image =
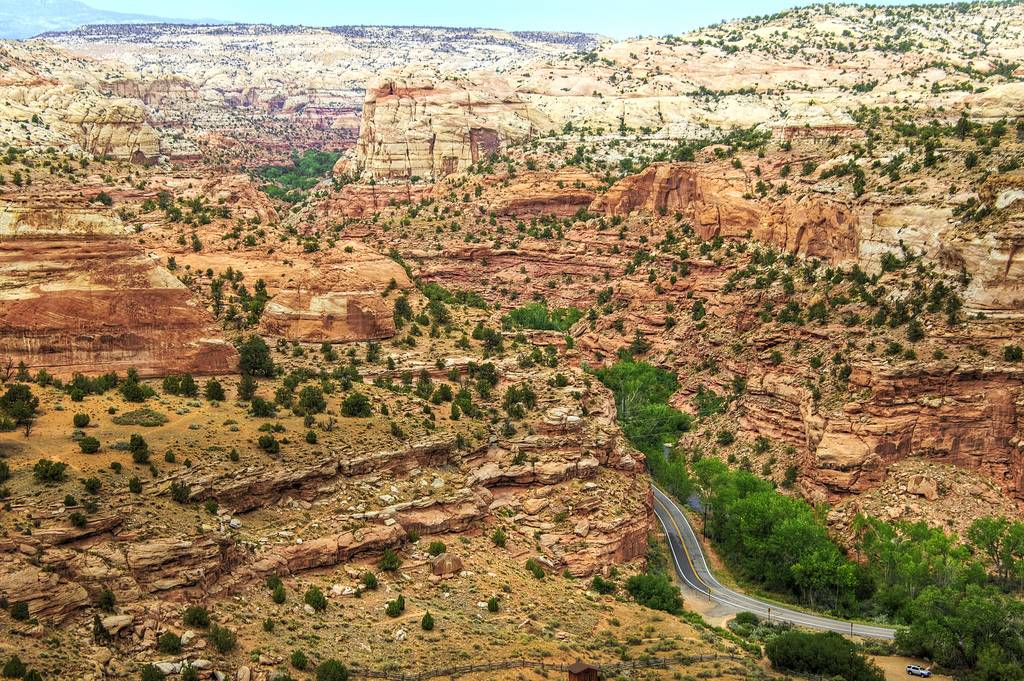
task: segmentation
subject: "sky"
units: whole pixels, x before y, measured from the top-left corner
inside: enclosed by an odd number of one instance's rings
[[[418,25],[501,28],[511,30],[567,30],[597,33],[618,39],[641,35],[675,34],[724,20],[773,13],[800,4],[811,4],[797,0],[500,0],[169,0],[85,0],[86,4],[102,9],[175,18],[203,18],[252,23],[323,25],[365,24],[384,25]],[[886,0],[877,4],[920,4],[921,0]]]

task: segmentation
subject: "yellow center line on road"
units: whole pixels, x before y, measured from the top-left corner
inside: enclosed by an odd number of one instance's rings
[[[794,611],[790,611],[783,607],[773,606],[765,602],[746,596],[762,608],[767,607],[770,614],[772,607],[778,607],[778,615],[784,620],[813,628],[838,630],[837,626],[831,625],[842,625],[844,632],[847,625],[851,625],[851,634],[856,623]],[[654,495],[653,499],[668,516],[669,520],[674,528],[692,573],[699,584],[705,588],[705,592],[710,597],[714,588],[709,586],[701,577],[697,571],[680,526],[676,520],[675,515],[667,504]],[[880,635],[884,638],[892,638],[892,633],[883,627],[875,627],[871,625],[860,625],[864,636]],[[748,603],[738,603],[726,598],[720,593],[715,598],[720,603],[740,608],[751,608]],[[669,551],[675,554],[669,541]],[[829,627],[824,626],[821,622],[829,622]],[[735,594],[741,597],[745,594]],[[873,635],[873,631],[880,632]]]
[[[706,590],[710,593],[712,588],[702,579],[696,569],[689,551],[688,550],[684,536],[673,514],[666,505],[655,496],[654,497],[655,503],[659,504],[667,514],[671,523],[675,529],[684,553],[689,564],[693,574],[699,583],[704,586]]]

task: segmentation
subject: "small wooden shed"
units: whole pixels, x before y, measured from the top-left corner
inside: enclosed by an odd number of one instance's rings
[[[568,681],[599,681],[600,676],[599,672],[599,668],[593,665],[578,660],[568,668]]]

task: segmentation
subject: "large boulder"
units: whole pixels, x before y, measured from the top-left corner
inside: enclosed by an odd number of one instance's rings
[[[434,557],[431,561],[431,573],[438,576],[443,576],[457,574],[463,570],[463,562],[459,557],[448,552],[446,552]]]

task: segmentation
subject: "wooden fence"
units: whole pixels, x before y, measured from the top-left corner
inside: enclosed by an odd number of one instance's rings
[[[420,681],[443,677],[452,678],[475,673],[517,669],[535,669],[540,671],[567,672],[572,663],[554,663],[525,660],[508,660],[486,663],[477,663],[423,671],[417,673],[394,671],[375,670],[356,667],[349,669],[351,677],[385,679],[392,681]],[[631,661],[597,666],[603,674],[613,674],[628,670],[651,668],[665,668],[694,664],[711,661],[741,661],[745,658],[729,655],[702,655],[698,656],[657,657],[643,658]]]

